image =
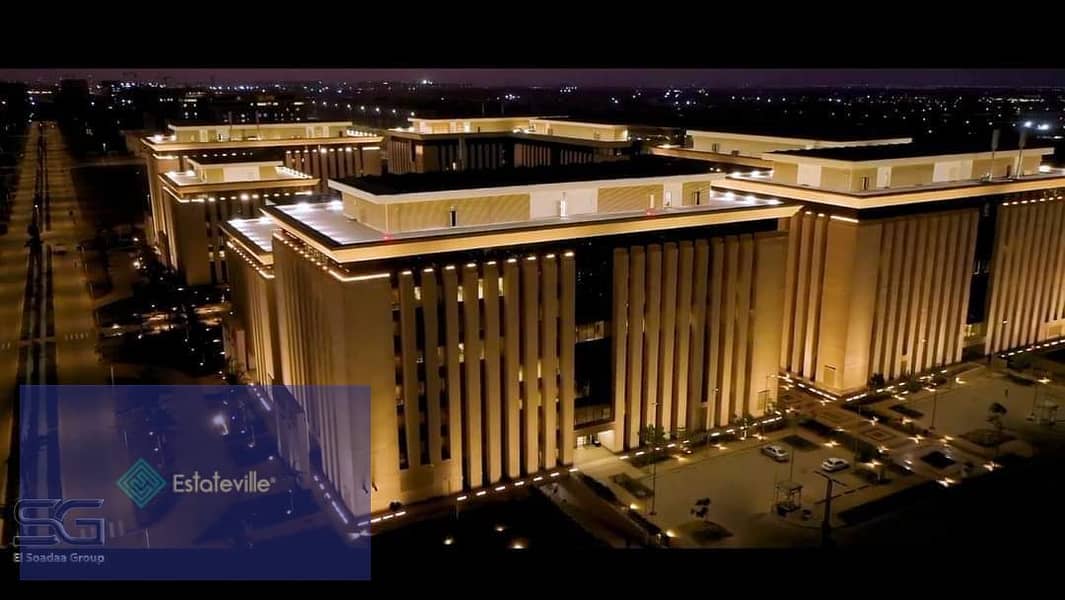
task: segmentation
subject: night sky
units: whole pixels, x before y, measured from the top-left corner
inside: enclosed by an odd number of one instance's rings
[[[517,86],[571,84],[582,86],[647,86],[651,87],[682,86],[726,87],[755,86],[771,87],[864,85],[878,87],[934,86],[1013,87],[1065,87],[1065,69],[720,69],[426,69],[186,69],[147,70],[135,69],[0,69],[0,79],[48,83],[64,78],[83,78],[96,80],[125,79],[136,73],[138,78],[160,80],[167,75],[173,84],[214,82],[218,84],[264,81],[303,81],[320,80],[329,82],[381,80],[412,81],[426,79],[442,83],[468,83],[476,85],[510,85]]]

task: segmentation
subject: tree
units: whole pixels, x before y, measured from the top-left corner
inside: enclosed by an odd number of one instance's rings
[[[882,388],[886,386],[886,381],[882,373],[873,373],[870,377],[868,381],[868,387],[874,390]]]
[[[1003,427],[1003,417],[1007,414],[1007,410],[1005,406],[997,402],[993,402],[989,408],[989,414],[986,420],[995,426],[997,433],[1001,434]]]
[[[915,393],[919,391],[924,387],[921,381],[916,377],[912,374],[910,374],[903,383],[904,389],[910,393]]]
[[[649,445],[652,465],[652,490],[651,505],[649,514],[654,515],[655,511],[657,465],[657,455],[659,446],[665,443],[666,439],[666,433],[662,427],[655,425],[648,425],[640,430],[641,444]]]
[[[993,424],[996,430],[995,443],[995,453],[991,461],[994,462],[998,457],[1003,439],[1002,433],[1003,427],[1003,417],[1007,414],[1007,410],[1005,406],[997,402],[993,402],[989,408],[989,413],[987,420]]]
[[[708,522],[708,513],[711,503],[711,501],[707,496],[696,501],[692,509],[690,509],[690,514],[701,519],[705,522]]]

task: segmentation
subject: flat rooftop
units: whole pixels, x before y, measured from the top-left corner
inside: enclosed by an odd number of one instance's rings
[[[730,123],[728,124],[698,126],[693,124],[684,128],[689,133],[718,133],[826,141],[831,142],[859,142],[871,140],[906,138],[912,137],[908,132],[892,131],[836,126],[815,128],[798,123]]]
[[[909,143],[796,150],[777,151],[768,154],[769,158],[776,155],[795,156],[852,162],[874,161],[983,153],[991,153],[990,140],[945,142],[913,142]],[[1000,144],[996,151],[1004,155],[1018,150],[1017,141]],[[1025,151],[1050,153],[1054,151],[1052,147],[1026,146]]]
[[[162,174],[165,179],[180,187],[192,186],[215,189],[226,189],[233,186],[242,187],[259,182],[285,182],[306,181],[310,184],[312,179],[316,180],[313,176],[276,164],[276,172],[274,177],[258,177],[254,179],[240,179],[228,181],[206,181],[202,179],[193,172],[176,171]],[[241,164],[240,160],[234,164]]]
[[[727,192],[713,192],[707,202],[699,206],[619,212],[581,214],[567,217],[554,217],[460,227],[445,227],[398,233],[385,233],[362,224],[346,216],[340,201],[316,204],[304,203],[264,207],[262,212],[273,218],[283,229],[311,244],[340,263],[441,252],[628,233],[787,217],[797,210],[797,204],[788,205],[775,197]]]
[[[261,253],[268,253],[272,251],[272,237],[276,224],[272,218],[266,215],[256,218],[230,220],[226,224],[232,231],[238,233],[242,242],[251,249]]]
[[[323,124],[352,126],[352,121],[342,120],[321,120],[313,118],[297,119],[279,119],[260,117],[259,121],[243,122],[228,122],[216,120],[180,119],[167,121],[168,126],[172,128],[217,127],[231,126],[244,128],[258,126],[269,126],[273,127],[291,125],[296,126],[308,124],[325,125]],[[252,107],[250,111],[255,112]]]
[[[704,161],[648,156],[640,156],[627,160],[559,166],[497,169],[470,171],[458,171],[357,177],[334,180],[339,183],[377,195],[387,195],[501,187],[639,178],[646,178],[688,175],[710,174],[715,172],[714,164]]]
[[[187,155],[187,158],[201,165],[237,164],[244,163],[283,162],[283,152],[266,150],[233,150],[235,151],[207,152]]]

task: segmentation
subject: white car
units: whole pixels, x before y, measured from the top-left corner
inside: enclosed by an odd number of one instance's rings
[[[790,454],[787,450],[777,445],[767,445],[762,448],[762,453],[778,462],[785,462],[789,460]]]
[[[831,457],[822,462],[821,467],[824,472],[836,472],[850,467],[849,462],[844,459],[835,457]]]
[[[67,247],[65,244],[57,243],[52,245],[52,250],[53,254],[58,255],[65,255],[67,252]]]

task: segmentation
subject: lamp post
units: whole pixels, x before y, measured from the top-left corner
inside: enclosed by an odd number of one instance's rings
[[[933,406],[930,425],[929,429],[935,431],[935,422],[937,405],[938,395],[938,385],[933,388]]]

